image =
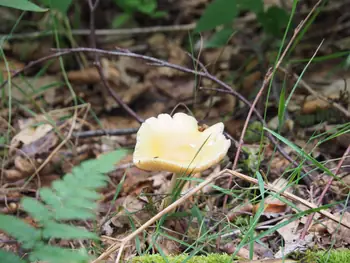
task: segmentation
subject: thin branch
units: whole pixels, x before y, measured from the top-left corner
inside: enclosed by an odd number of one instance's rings
[[[324,197],[329,189],[334,179],[334,177],[331,177],[328,181],[321,194],[317,202],[317,206],[319,206],[321,205],[324,198]],[[299,239],[304,240],[308,230],[315,214],[314,212],[313,214],[309,215],[305,224],[302,232]],[[350,153],[350,144],[347,149],[344,153],[335,170],[334,175],[337,175],[345,160],[349,155]]]
[[[103,84],[107,90],[108,92],[119,105],[121,107],[129,114],[133,117],[141,124],[144,120],[134,111],[125,103],[124,103],[120,97],[111,87],[106,79],[105,75],[102,68],[99,53],[94,53],[95,55],[95,65],[98,71]],[[96,0],[94,4],[93,5],[92,0],[87,0],[90,8],[90,28],[91,32],[90,37],[90,46],[95,49],[96,47],[95,23],[95,15],[94,13],[96,9],[99,2],[99,0]]]
[[[103,130],[105,129],[98,130],[94,130],[77,132],[72,134],[72,137],[79,138],[88,138],[92,137],[109,136],[117,136],[128,135],[137,133],[137,132],[139,128],[127,128],[123,129],[117,129]]]
[[[95,36],[111,36],[132,35],[147,34],[151,33],[164,32],[189,31],[194,29],[197,23],[192,23],[188,24],[180,25],[158,26],[139,28],[113,29],[95,29]],[[54,31],[50,30],[48,31],[13,34],[10,36],[4,35],[0,35],[0,39],[1,38],[5,37],[9,39],[30,39],[54,35]],[[70,31],[72,35],[91,35],[91,29],[74,29]],[[62,31],[58,31],[57,34],[66,34],[66,32]],[[90,8],[90,3],[89,6]]]

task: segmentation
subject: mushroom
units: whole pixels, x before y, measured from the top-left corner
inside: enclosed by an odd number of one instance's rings
[[[223,133],[224,126],[221,122],[207,128],[199,127],[196,119],[184,113],[177,113],[172,117],[168,114],[160,114],[157,118],[153,117],[146,120],[141,126],[137,134],[137,140],[133,156],[133,161],[136,166],[141,169],[151,171],[168,171],[174,173],[170,190],[174,190],[177,174],[183,174],[188,175],[205,170],[221,161],[225,156],[231,144],[230,140],[226,139]]]

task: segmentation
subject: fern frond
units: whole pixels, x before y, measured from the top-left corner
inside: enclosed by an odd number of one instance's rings
[[[32,198],[24,197],[21,201],[21,207],[29,214],[38,221],[40,222],[44,222],[49,220],[52,219],[53,215],[51,211],[49,211],[47,207],[43,204],[37,200]]]
[[[58,223],[53,221],[49,221],[44,224],[44,228],[42,234],[45,239],[55,238],[68,239],[96,239],[98,238],[95,234],[90,232],[83,228],[78,227],[65,224]]]
[[[90,257],[85,250],[73,250],[47,245],[48,240],[54,238],[70,240],[87,239],[98,239],[97,235],[88,231],[84,228],[70,225],[59,221],[86,219],[94,219],[97,206],[96,201],[101,197],[97,192],[98,188],[106,185],[108,178],[105,173],[112,171],[115,163],[125,156],[126,150],[118,150],[102,156],[99,159],[86,161],[79,166],[72,169],[72,172],[64,176],[63,180],[58,180],[53,183],[51,188],[42,188],[39,192],[42,201],[26,197],[21,200],[21,207],[40,225],[36,228],[13,216],[5,215],[0,215],[0,229],[17,239],[22,245],[24,249],[31,250],[28,257],[32,261],[43,261],[53,263],[76,263],[87,262]],[[23,263],[24,261],[18,261],[14,254],[0,250],[0,262],[14,262]],[[14,260],[7,260],[12,255]]]
[[[40,240],[41,235],[40,230],[39,230],[19,219],[13,216],[8,215],[0,214],[0,229],[2,230],[9,235],[15,238],[21,243],[24,248],[28,249],[33,248],[38,240]]]
[[[29,257],[30,261],[33,262],[44,262],[65,263],[85,263],[92,259],[91,258],[86,251],[82,249],[78,250],[64,249],[59,247],[47,245],[43,245],[36,247],[35,251],[32,251]]]
[[[25,261],[23,260],[18,256],[10,252],[0,249],[0,256],[1,262],[16,263],[25,263]]]

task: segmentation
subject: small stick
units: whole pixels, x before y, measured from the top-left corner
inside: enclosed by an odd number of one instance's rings
[[[95,137],[106,136],[104,135],[111,136],[115,136],[128,135],[137,133],[137,132],[139,128],[125,128],[121,129],[101,129],[97,130],[83,131],[77,132],[72,134],[72,137],[79,138],[84,138]]]
[[[133,117],[141,124],[144,120],[134,111],[125,103],[124,103],[120,97],[110,86],[108,82],[105,77],[101,64],[100,57],[98,53],[95,53],[95,65],[98,71],[103,84],[107,90],[108,92],[119,105],[128,113]],[[96,48],[95,22],[95,15],[94,13],[99,3],[99,0],[96,0],[94,4],[93,5],[92,0],[87,0],[90,10],[90,45],[92,48]]]

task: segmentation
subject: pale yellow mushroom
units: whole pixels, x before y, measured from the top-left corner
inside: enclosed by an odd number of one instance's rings
[[[160,114],[157,118],[153,117],[146,120],[141,126],[137,134],[137,140],[133,157],[133,162],[138,168],[150,171],[165,171],[186,174],[199,172],[205,170],[221,161],[225,156],[231,144],[230,140],[226,139],[223,133],[224,127],[223,123],[218,123],[200,132],[196,118],[183,113],[177,113],[172,117],[167,114]]]
[[[157,118],[153,117],[146,120],[141,126],[137,134],[137,140],[133,156],[133,161],[136,166],[141,169],[151,171],[167,171],[174,172],[169,190],[169,194],[174,193],[176,186],[177,174],[187,175],[203,171],[216,164],[224,158],[231,144],[230,140],[226,139],[223,133],[224,127],[223,123],[218,123],[203,130],[199,127],[196,119],[184,113],[177,113],[172,117],[167,114],[160,114]],[[163,208],[169,204],[169,198],[163,199]]]

